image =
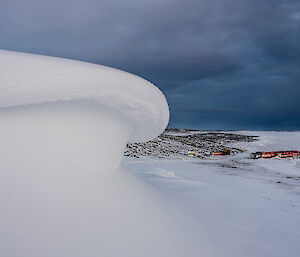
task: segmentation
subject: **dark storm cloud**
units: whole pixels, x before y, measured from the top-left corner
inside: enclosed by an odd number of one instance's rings
[[[62,0],[22,0],[1,0],[0,5],[0,48],[52,55],[77,59],[108,65],[123,69],[151,80],[165,92],[171,108],[171,126],[209,128],[300,129],[300,6],[299,0],[271,0],[267,1],[253,0],[167,0],[163,1],[139,0],[132,1],[120,0],[114,1],[84,0],[80,1]]]

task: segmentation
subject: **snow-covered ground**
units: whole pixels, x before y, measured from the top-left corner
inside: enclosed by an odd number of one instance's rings
[[[300,159],[249,160],[249,153],[257,151],[270,150],[300,149],[300,132],[260,132],[238,131],[233,133],[258,136],[260,140],[252,142],[237,142],[232,146],[247,150],[234,156],[214,157],[203,160],[162,160],[150,158],[137,159],[126,158],[123,163],[136,176],[157,190],[162,197],[176,208],[195,221],[199,227],[198,234],[199,238],[205,237],[213,248],[210,256],[227,257],[293,257],[300,256]]]

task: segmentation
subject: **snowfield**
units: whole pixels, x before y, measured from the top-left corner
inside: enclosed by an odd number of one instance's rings
[[[165,98],[158,88],[146,80],[125,72],[103,66],[59,58],[4,51],[0,51],[0,257],[236,257],[295,257],[300,255],[300,218],[299,160],[247,160],[251,151],[286,147],[300,149],[300,132],[235,132],[239,134],[260,135],[259,140],[251,142],[252,137],[229,135],[226,143],[247,151],[235,150],[236,155],[216,158],[207,157],[205,150],[200,159],[172,160],[161,159],[158,152],[156,157],[122,158],[127,143],[144,142],[153,139],[162,133],[167,125],[169,117],[169,109]],[[186,151],[182,146],[197,138],[193,145],[222,149],[226,146],[221,142],[209,141],[207,145],[202,143],[202,137],[194,136],[177,142],[176,147]],[[172,150],[172,139],[170,135],[166,144]],[[235,137],[245,140],[235,142]],[[183,153],[176,150],[174,156]]]
[[[204,235],[213,246],[214,252],[210,255],[203,256],[216,256],[231,257],[235,256],[264,257],[296,257],[300,255],[300,159],[265,160],[267,159],[253,160],[248,159],[251,152],[267,150],[277,150],[300,149],[300,132],[262,132],[238,131],[233,133],[255,136],[259,136],[259,140],[252,142],[237,142],[230,146],[240,148],[246,151],[232,156],[210,157],[205,159],[183,160],[173,160],[145,157],[140,159],[126,158],[125,165],[139,178],[160,192],[161,197],[172,203],[178,210],[182,210],[199,225],[199,234]]]

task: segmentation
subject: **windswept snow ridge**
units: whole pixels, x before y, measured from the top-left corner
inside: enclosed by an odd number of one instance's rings
[[[169,109],[165,98],[161,91],[151,83],[135,75],[116,69],[99,65],[67,59],[22,53],[0,50],[0,107],[11,107],[51,102],[77,100],[93,101],[106,106],[123,114],[130,122],[134,129],[129,141],[134,142],[146,141],[156,137],[164,130],[167,125],[169,118]]]
[[[131,74],[107,67],[63,59],[4,51],[0,51],[0,238],[0,256],[21,257],[97,257],[101,256],[118,257],[145,257],[162,256],[166,257],[199,256],[200,249],[207,257],[208,243],[197,236],[197,243],[194,223],[171,209],[168,202],[162,200],[153,189],[131,175],[121,164],[126,143],[149,140],[160,134],[166,127],[169,115],[167,103],[162,93],[149,82]]]

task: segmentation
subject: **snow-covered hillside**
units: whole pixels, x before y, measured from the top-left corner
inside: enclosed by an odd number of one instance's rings
[[[236,154],[244,151],[244,150],[230,145],[237,142],[251,142],[258,139],[254,136],[242,135],[230,133],[207,131],[173,130],[167,129],[159,136],[153,140],[142,143],[131,143],[127,144],[124,155],[130,157],[140,158],[147,157],[152,157],[168,159],[199,159],[209,157],[212,151],[219,151],[230,150],[231,154]],[[189,151],[195,151],[195,156],[189,156]]]

